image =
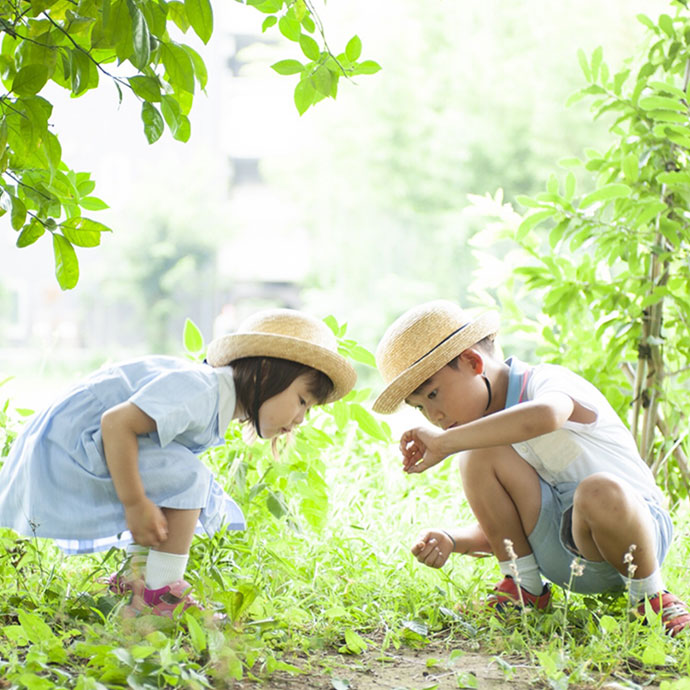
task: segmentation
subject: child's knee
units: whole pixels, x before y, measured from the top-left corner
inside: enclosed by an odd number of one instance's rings
[[[573,509],[582,516],[593,517],[599,515],[612,516],[630,504],[629,490],[616,476],[608,473],[603,472],[590,475],[582,480],[576,488],[573,500]]]

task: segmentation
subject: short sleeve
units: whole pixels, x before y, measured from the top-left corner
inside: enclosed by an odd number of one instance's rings
[[[209,427],[214,427],[217,423],[219,393],[217,380],[210,370],[208,374],[193,370],[181,370],[162,373],[132,395],[129,400],[153,419],[156,423],[160,446],[164,447],[180,436],[186,436],[192,439],[198,436],[208,436]]]
[[[601,411],[601,394],[592,384],[568,369],[555,365],[543,365],[535,367],[529,381],[528,386],[529,399],[535,399],[542,395],[555,392],[562,393],[568,396],[584,408],[592,412],[595,416],[595,420],[590,423],[582,423],[567,421],[562,428],[576,430],[591,428],[597,425]]]

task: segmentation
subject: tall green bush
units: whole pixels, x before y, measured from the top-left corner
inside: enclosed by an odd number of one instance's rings
[[[581,51],[578,58],[588,85],[570,100],[591,97],[594,118],[612,117],[610,146],[606,151],[586,150],[584,161],[573,157],[560,162],[568,172],[551,176],[543,193],[517,199],[529,212],[518,221],[504,208],[493,212],[530,259],[514,273],[540,298],[539,311],[549,317],[541,330],[544,358],[574,367],[599,386],[629,422],[643,457],[673,496],[686,495],[690,486],[688,427],[690,366],[690,284],[689,279],[690,253],[690,126],[688,100],[690,93],[690,14],[684,3],[674,1],[675,15],[662,14],[656,22],[642,14],[637,19],[647,27],[647,43],[620,71],[612,72],[603,58],[603,49],[597,48],[588,59]]]

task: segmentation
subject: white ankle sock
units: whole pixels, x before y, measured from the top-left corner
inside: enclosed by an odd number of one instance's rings
[[[190,554],[173,554],[150,549],[147,560],[146,565],[145,577],[146,587],[150,589],[158,589],[173,582],[183,579],[184,574],[188,560]]]
[[[664,583],[659,569],[657,568],[652,574],[645,578],[635,579],[631,579],[621,575],[622,579],[629,588],[629,598],[631,603],[636,603],[646,596],[650,598],[657,594],[664,589]]]
[[[142,546],[131,541],[126,548],[126,552],[128,559],[128,569],[132,576],[136,578],[143,577],[149,551],[149,547]]]
[[[543,582],[541,578],[538,565],[533,554],[527,555],[516,559],[513,567],[513,561],[503,561],[499,562],[501,573],[505,576],[510,576],[515,578],[514,565],[517,569],[521,587],[531,594],[540,595],[543,590]]]

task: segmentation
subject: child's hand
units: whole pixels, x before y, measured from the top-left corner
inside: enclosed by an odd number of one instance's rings
[[[146,497],[140,501],[125,507],[125,514],[128,527],[135,542],[142,546],[156,547],[167,540],[168,536],[167,521],[160,508]]]
[[[442,449],[441,442],[443,432],[421,427],[417,427],[407,431],[402,435],[400,443],[400,450],[403,456],[403,470],[408,473],[421,473],[442,461],[449,454]]]
[[[438,530],[429,530],[420,534],[417,540],[410,550],[419,562],[434,568],[441,568],[445,563],[450,555],[453,551],[453,544],[449,536],[442,531]]]

